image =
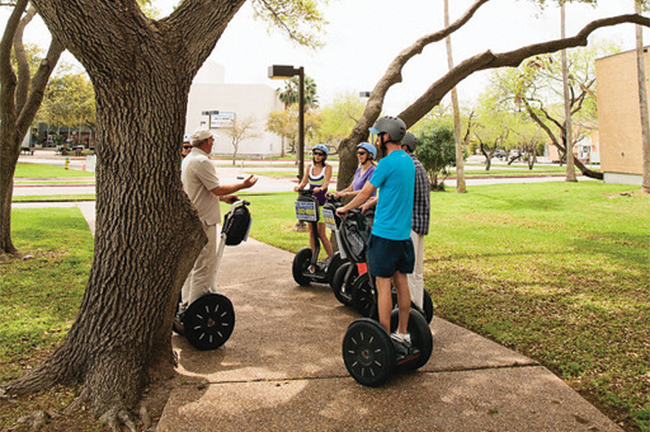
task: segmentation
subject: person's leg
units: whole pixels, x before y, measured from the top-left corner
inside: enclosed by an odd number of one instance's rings
[[[376,285],[378,301],[378,311],[380,324],[390,333],[390,318],[392,309],[391,280],[390,278],[376,277],[375,281]]]
[[[411,230],[411,237],[413,244],[415,255],[414,273],[407,274],[408,285],[412,301],[418,308],[423,309],[424,288],[423,273],[424,241],[424,235],[421,235]]]
[[[214,289],[216,281],[217,259],[217,232],[216,225],[203,225],[208,241],[200,253],[190,274],[191,280],[189,291],[189,297],[187,301],[188,306],[198,298]],[[186,299],[184,296],[183,300],[185,303]]]
[[[406,334],[408,331],[408,323],[410,312],[411,298],[407,278],[405,274],[398,271],[396,271],[393,277],[393,281],[397,292],[398,303],[399,319],[397,333],[402,334]]]
[[[317,234],[315,230],[314,226],[312,222],[308,222],[309,226],[309,230],[310,248],[312,251],[312,253],[315,253],[316,249],[316,240]]]
[[[325,223],[318,222],[318,231],[319,237],[327,254],[327,258],[331,258],[333,254],[333,249],[330,241],[327,235],[326,231],[326,227]]]

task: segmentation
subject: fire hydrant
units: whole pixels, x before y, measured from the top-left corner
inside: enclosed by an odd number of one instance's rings
[[[66,170],[70,169],[69,168],[70,161],[69,158],[67,158],[65,159],[64,168]]]

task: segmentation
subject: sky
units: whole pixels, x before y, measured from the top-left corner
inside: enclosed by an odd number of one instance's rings
[[[229,24],[208,61],[218,63],[225,67],[225,83],[265,84],[275,88],[283,86],[281,82],[267,79],[268,66],[275,64],[303,66],[306,74],[315,80],[321,105],[329,104],[339,95],[350,92],[370,91],[385,72],[388,65],[397,54],[421,37],[443,28],[443,0],[331,0],[323,9],[328,24],[321,39],[325,45],[317,51],[297,46],[276,30],[269,30],[265,22],[253,20],[252,8],[246,3]],[[489,49],[495,52],[505,52],[528,44],[560,38],[560,11],[552,2],[542,11],[529,0],[492,0],[481,8],[470,22],[452,36],[455,65],[466,58]],[[387,95],[384,107],[385,114],[397,114],[419,96],[448,69],[444,41],[425,48],[423,53],[409,61],[403,72],[403,82],[392,87]],[[567,35],[573,35],[592,19],[633,12],[633,0],[599,0],[598,9],[585,5],[567,5]],[[628,24],[595,32],[589,41],[616,40],[623,50],[635,49],[634,26]],[[487,84],[487,73],[482,72],[471,77],[458,86],[461,103],[474,101]],[[452,22],[463,14],[475,0],[450,0]],[[26,33],[26,39],[47,46],[42,36],[48,32],[42,24],[36,24]],[[156,0],[155,4],[165,16],[169,14],[178,0]],[[7,12],[0,13],[0,22],[6,22]],[[650,41],[650,32],[644,31],[644,41]]]

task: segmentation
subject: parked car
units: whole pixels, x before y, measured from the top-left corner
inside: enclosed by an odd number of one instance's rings
[[[498,149],[494,152],[493,157],[494,158],[496,158],[500,160],[506,160],[508,155],[507,154],[504,150],[500,149]]]

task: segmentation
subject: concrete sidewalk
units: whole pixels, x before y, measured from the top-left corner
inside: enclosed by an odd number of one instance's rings
[[[428,364],[418,371],[395,376],[379,389],[366,388],[356,383],[347,373],[341,355],[341,344],[347,326],[358,317],[352,310],[339,304],[327,286],[298,287],[291,277],[292,254],[252,240],[239,246],[226,249],[218,277],[220,291],[234,302],[236,317],[235,330],[230,340],[217,351],[200,352],[192,348],[183,337],[175,335],[172,340],[179,354],[179,372],[186,377],[178,380],[156,429],[164,431],[381,431],[618,431],[622,430],[549,371],[532,360],[441,319],[434,318],[431,327],[434,337],[434,352]]]

